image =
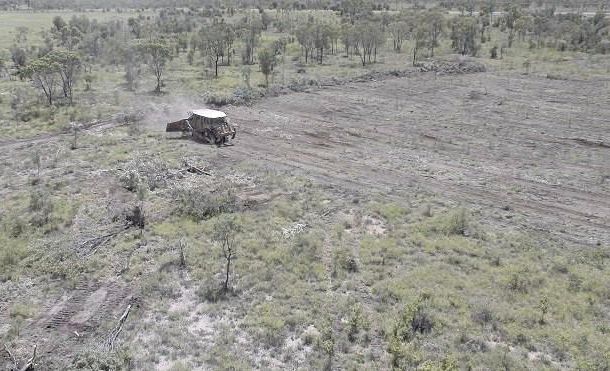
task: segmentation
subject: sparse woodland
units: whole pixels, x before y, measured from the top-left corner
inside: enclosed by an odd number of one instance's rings
[[[442,370],[481,369],[608,370],[610,366],[610,260],[608,138],[610,55],[610,6],[607,2],[466,0],[377,2],[366,0],[269,1],[115,0],[100,2],[84,0],[0,0],[0,342],[0,368],[34,370],[349,369]],[[238,127],[236,145],[219,148],[164,134],[165,123],[180,119],[188,110],[203,107],[223,109]]]

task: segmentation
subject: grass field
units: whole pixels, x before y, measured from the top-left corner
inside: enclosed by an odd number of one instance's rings
[[[17,27],[27,27],[30,31],[28,39],[31,42],[37,43],[41,41],[40,33],[51,28],[53,17],[60,16],[68,21],[72,16],[86,16],[99,22],[105,22],[115,20],[124,20],[130,17],[135,17],[139,14],[152,14],[152,12],[145,12],[141,13],[136,11],[124,10],[120,12],[95,10],[79,12],[69,10],[64,11],[50,11],[46,12],[24,11],[10,11],[0,12],[0,48],[7,48],[13,45]]]

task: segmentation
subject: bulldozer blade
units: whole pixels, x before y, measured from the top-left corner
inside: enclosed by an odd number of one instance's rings
[[[166,128],[166,132],[181,132],[188,131],[189,129],[188,124],[186,119],[183,119],[178,121],[172,122],[167,124]]]

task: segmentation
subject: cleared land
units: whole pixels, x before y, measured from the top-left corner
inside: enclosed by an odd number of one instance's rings
[[[252,108],[235,108],[228,112],[242,127],[238,145],[222,153],[230,158],[241,155],[240,159],[257,157],[262,165],[294,167],[320,182],[342,187],[358,193],[376,192],[399,198],[423,190],[440,198],[474,205],[503,224],[507,224],[506,218],[516,214],[519,218],[508,223],[523,228],[535,228],[572,242],[592,246],[609,243],[610,209],[610,139],[609,135],[610,99],[608,93],[608,81],[555,81],[536,77],[486,74],[436,77],[432,74],[340,86],[270,99]]]
[[[417,334],[405,345],[404,364],[455,362],[472,366],[563,369],[606,360],[610,297],[605,261],[610,239],[610,155],[608,81],[570,81],[496,72],[446,76],[415,72],[408,77],[349,83],[264,99],[250,107],[227,107],[228,114],[239,129],[233,146],[217,147],[167,137],[163,131],[166,119],[183,117],[186,103],[163,109],[154,106],[140,127],[100,123],[81,133],[76,150],[68,150],[70,134],[2,142],[3,194],[8,210],[25,210],[35,168],[29,159],[34,148],[44,152],[41,180],[56,205],[51,218],[55,228],[38,236],[37,251],[23,263],[26,271],[4,273],[22,277],[1,287],[0,335],[20,333],[12,343],[23,360],[36,342],[42,364],[61,367],[77,358],[81,366],[123,357],[138,369],[238,368],[320,368],[329,363],[339,368],[389,368],[391,332],[404,307],[423,294],[434,325],[430,333]],[[222,271],[222,261],[209,237],[214,225],[185,218],[175,211],[177,190],[187,187],[215,188],[220,181],[231,183],[244,205],[239,259],[235,268],[238,295],[215,303],[208,300],[209,287]],[[89,248],[89,239],[114,226],[110,210],[136,201],[136,196],[121,187],[116,175],[137,153],[167,163],[169,184],[151,191],[143,203],[149,220],[144,235],[130,230],[109,238],[101,247]],[[104,350],[109,334],[130,302],[134,308],[117,343],[125,345],[117,354]],[[176,175],[183,156],[213,172],[213,177],[189,174]],[[187,270],[177,268],[175,243],[180,238],[187,238]],[[458,206],[469,211],[463,226],[452,226]],[[538,320],[542,297],[551,302],[546,319]],[[43,286],[38,274],[53,278]]]

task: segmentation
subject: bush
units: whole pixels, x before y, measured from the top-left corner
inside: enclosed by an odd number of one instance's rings
[[[165,187],[170,176],[167,164],[163,161],[156,157],[148,155],[138,155],[123,166],[124,168],[119,175],[119,180],[124,188],[132,192],[137,192],[139,184],[146,184],[148,189],[154,191],[155,189]]]
[[[34,214],[31,219],[31,224],[37,227],[41,227],[47,224],[53,211],[54,206],[52,202],[48,193],[44,191],[39,190],[35,190],[30,193],[29,209],[34,212]]]
[[[468,235],[467,231],[469,226],[469,220],[467,212],[464,208],[459,208],[434,218],[424,225],[424,231],[427,232],[439,233],[447,236],[456,235]]]
[[[350,342],[354,342],[360,332],[360,331],[368,329],[369,323],[364,314],[362,308],[360,304],[357,303],[353,305],[352,304],[348,320],[348,338]]]
[[[124,349],[121,349],[116,352],[107,352],[100,350],[89,350],[83,353],[77,354],[71,363],[75,369],[107,370],[119,370],[130,369],[133,367],[132,362],[132,357],[128,350]]]
[[[494,315],[491,309],[487,305],[483,305],[476,308],[472,311],[471,315],[471,319],[476,323],[482,326],[489,324],[494,320]]]
[[[220,190],[210,191],[209,189],[196,188],[192,189],[186,189],[180,192],[178,196],[179,200],[178,212],[182,214],[190,217],[196,220],[204,220],[223,213],[230,213],[237,210],[237,198],[231,188],[225,188]]]
[[[355,257],[351,254],[349,250],[345,248],[341,248],[336,250],[334,257],[334,269],[336,273],[338,267],[350,273],[358,272],[358,263]]]
[[[200,287],[197,293],[199,297],[205,301],[212,303],[215,303],[226,298],[227,296],[227,291],[223,289],[222,285],[215,281],[216,280],[212,280]]]
[[[399,318],[392,331],[392,336],[403,343],[412,341],[416,336],[430,333],[434,326],[434,321],[431,316],[428,307],[429,298],[421,294],[416,301],[406,306]]]
[[[257,91],[247,88],[239,87],[233,92],[233,96],[232,103],[235,104],[248,104],[261,96]]]
[[[491,48],[490,53],[490,58],[493,59],[497,59],[498,55],[498,48],[499,47],[495,46]]]
[[[530,285],[530,281],[528,277],[527,272],[523,271],[515,271],[510,274],[507,284],[507,288],[512,291],[517,292],[523,293],[527,293]]]
[[[231,104],[235,103],[234,102],[234,100],[232,96],[226,95],[222,95],[218,94],[220,95],[210,95],[206,97],[206,103],[209,104],[217,106],[223,106]]]

